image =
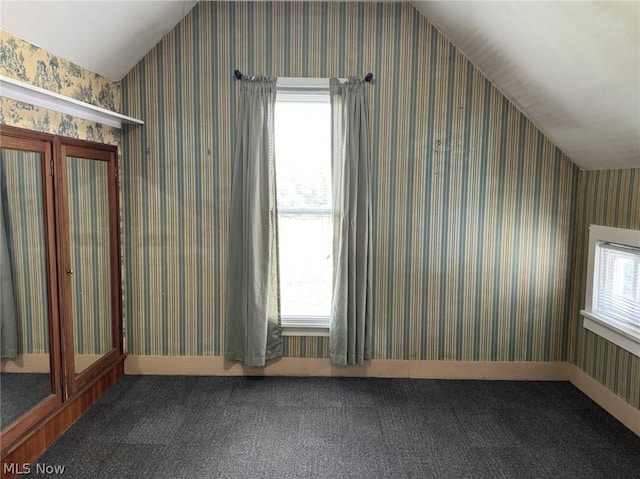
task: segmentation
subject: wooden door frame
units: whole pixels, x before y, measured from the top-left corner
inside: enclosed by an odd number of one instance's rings
[[[89,144],[84,141],[60,137],[55,137],[54,148],[58,151],[59,173],[56,177],[57,185],[57,201],[63,214],[58,214],[59,238],[58,252],[60,260],[59,277],[60,290],[62,294],[60,302],[65,320],[62,324],[63,361],[65,366],[65,398],[69,397],[99,376],[109,365],[114,364],[123,353],[122,338],[122,308],[120,236],[117,167],[117,146]],[[110,246],[112,347],[109,352],[79,374],[75,373],[73,327],[74,323],[72,308],[71,278],[66,272],[72,269],[69,245],[69,228],[68,189],[66,169],[66,157],[75,157],[95,161],[107,162],[108,170],[109,240]]]
[[[33,427],[44,417],[48,415],[61,404],[63,400],[61,352],[60,345],[60,317],[58,284],[57,280],[56,229],[55,217],[53,155],[51,137],[35,132],[30,132],[0,125],[0,147],[15,150],[40,153],[41,157],[41,170],[43,190],[43,206],[45,238],[47,293],[47,300],[50,376],[52,393],[20,416],[10,425],[0,432],[0,444],[11,444]]]
[[[117,147],[81,140],[77,140],[0,124],[0,146],[39,144],[35,151],[45,150],[42,162],[45,216],[47,220],[47,276],[50,293],[48,299],[49,315],[49,330],[52,394],[22,416],[0,433],[0,464],[13,461],[28,462],[36,458],[66,430],[89,407],[124,374],[124,360],[122,330],[122,306],[120,232]],[[73,368],[73,342],[69,350],[68,337],[73,337],[73,325],[69,317],[64,315],[62,285],[59,278],[65,272],[60,254],[64,235],[59,215],[68,216],[68,210],[62,208],[62,195],[67,193],[60,190],[61,166],[63,162],[60,156],[62,145],[104,152],[109,154],[109,189],[111,265],[113,350],[77,377],[73,373],[65,388],[65,378],[68,374],[69,362]]]

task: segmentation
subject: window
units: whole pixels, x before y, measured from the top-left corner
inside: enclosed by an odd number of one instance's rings
[[[332,293],[333,259],[331,164],[331,114],[328,79],[278,78],[275,113],[275,145],[280,264],[281,306],[283,333],[291,335],[324,335],[328,333]]]
[[[585,309],[581,313],[584,317],[584,327],[640,357],[640,231],[591,225],[589,237],[589,252]]]

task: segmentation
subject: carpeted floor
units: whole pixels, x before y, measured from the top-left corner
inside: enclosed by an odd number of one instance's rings
[[[48,465],[65,465],[64,478],[256,478],[466,478],[637,478],[640,470],[640,439],[567,382],[446,381],[395,379],[327,378],[174,377],[126,376],[36,462]]]
[[[0,431],[17,419],[21,415],[28,411],[51,393],[51,381],[49,373],[10,373],[2,372],[0,375]]]

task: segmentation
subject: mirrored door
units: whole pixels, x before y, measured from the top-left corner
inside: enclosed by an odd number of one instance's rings
[[[105,363],[120,355],[121,348],[119,323],[120,313],[120,302],[116,168],[116,152],[62,144],[62,168],[60,174],[63,196],[64,224],[62,229],[65,240],[61,254],[63,261],[62,281],[65,298],[67,355],[71,356],[67,361],[70,369],[69,386],[73,392],[101,372]]]
[[[117,147],[46,134],[0,124],[0,455],[4,460],[8,458],[31,460],[81,414],[82,410],[123,374],[118,197],[117,188]]]
[[[3,135],[0,151],[0,354],[1,358],[0,377],[0,427],[3,443],[8,443],[62,401],[58,331],[58,308],[56,283],[55,230],[51,152],[50,143],[33,139],[7,137]]]

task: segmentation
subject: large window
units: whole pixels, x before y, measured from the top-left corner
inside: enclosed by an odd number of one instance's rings
[[[581,313],[585,317],[584,326],[636,355],[640,356],[640,231],[591,225],[590,229],[588,275],[585,308]]]
[[[331,303],[333,265],[332,248],[331,137],[331,112],[329,100],[328,80],[298,79],[279,78],[278,83],[275,113],[275,145],[280,264],[281,302],[282,325],[286,334],[324,334],[328,332]]]

